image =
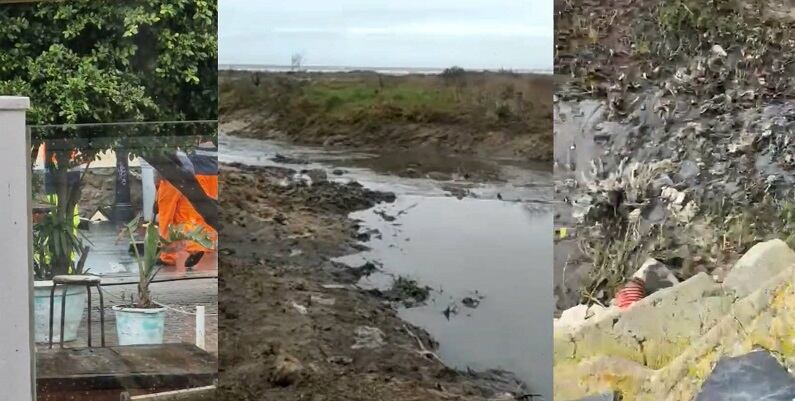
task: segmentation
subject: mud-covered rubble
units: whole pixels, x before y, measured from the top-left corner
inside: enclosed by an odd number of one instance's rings
[[[795,104],[795,44],[791,6],[784,2],[766,0],[753,5],[727,0],[716,0],[705,3],[688,0],[626,0],[617,4],[598,0],[579,2],[556,0],[556,73],[568,78],[557,88],[555,112],[557,183],[558,196],[574,209],[578,237],[586,239],[572,259],[589,258],[596,274],[579,283],[567,284],[571,288],[583,287],[581,299],[606,301],[648,255],[670,263],[680,279],[732,262],[758,240],[792,235],[792,224],[785,220],[793,192],[795,149],[792,139]],[[621,215],[620,221],[607,222],[605,215]],[[593,247],[608,249],[605,255],[593,251]],[[570,299],[561,306],[572,306]],[[583,209],[593,211],[588,217]]]
[[[694,94],[702,101],[736,89],[743,95],[731,99],[787,97],[793,95],[792,61],[795,56],[795,42],[792,28],[795,23],[789,2],[774,0],[763,0],[752,4],[730,0],[712,0],[706,3],[698,0],[623,0],[617,3],[600,0],[580,1],[556,0],[555,29],[556,40],[555,55],[556,74],[572,76],[572,88],[559,96],[605,97],[617,109],[632,102],[615,94],[638,90],[668,79],[682,85],[670,87],[660,85],[670,91]]]
[[[795,321],[795,288],[795,253],[782,240],[773,240],[756,244],[729,270],[722,282],[703,272],[680,283],[670,283],[623,310],[615,306],[580,305],[565,311],[555,323],[555,400],[575,400],[591,395],[616,392],[626,400],[652,400],[691,401],[698,393],[707,394],[712,385],[704,385],[718,379],[711,376],[718,360],[741,356],[761,349],[771,352],[789,369],[795,367],[795,345],[792,326]],[[666,270],[650,261],[642,272],[645,277],[654,270],[666,277]],[[715,400],[704,395],[697,400]]]
[[[555,324],[555,400],[575,400],[590,396],[606,399],[683,401],[763,399],[772,395],[758,392],[743,398],[738,388],[751,376],[740,373],[725,374],[714,366],[721,360],[767,351],[785,368],[792,369],[795,359],[793,342],[795,255],[786,244],[795,245],[793,210],[795,149],[792,138],[795,121],[795,22],[789,2],[763,0],[758,2],[675,0],[574,1],[556,0],[556,73],[565,77],[555,96],[555,164],[558,234],[556,241],[556,292],[560,317]],[[624,310],[610,304],[632,285],[637,285],[643,275],[643,297]],[[665,285],[653,287],[641,267],[659,266]],[[730,398],[709,384],[721,375],[735,386]]]
[[[618,135],[606,143],[582,150],[586,155],[558,155],[556,193],[571,209],[572,224],[585,244],[581,247],[596,267],[596,274],[584,285],[589,294],[604,289],[608,295],[629,276],[627,270],[609,273],[614,276],[609,284],[600,283],[602,270],[619,264],[631,270],[649,256],[664,260],[679,269],[676,274],[683,280],[706,268],[732,262],[755,241],[778,237],[786,238],[792,234],[792,224],[789,220],[795,179],[792,171],[795,147],[791,137],[795,120],[795,103],[784,103],[746,111],[738,115],[725,115],[709,120],[700,118],[665,130],[661,128],[642,130],[642,126],[626,122],[611,125],[610,131]],[[575,124],[577,113],[561,106],[557,118],[564,123],[557,129],[562,141],[571,143],[573,153],[585,147],[582,142],[594,139],[604,121],[604,112],[597,109],[586,122]],[[610,248],[610,244],[622,248],[620,254],[626,258],[618,261],[613,255],[599,255],[592,247]],[[567,140],[565,130],[580,130],[573,139]],[[630,144],[633,135],[642,135],[643,143]],[[681,265],[686,258],[692,266]]]

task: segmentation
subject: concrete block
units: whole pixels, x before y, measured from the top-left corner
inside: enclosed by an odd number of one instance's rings
[[[745,297],[789,267],[795,266],[795,252],[783,240],[775,239],[754,245],[734,266],[724,281],[725,286],[735,291],[738,297]]]

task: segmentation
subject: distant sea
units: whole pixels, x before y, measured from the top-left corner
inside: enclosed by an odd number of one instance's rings
[[[309,72],[321,72],[330,73],[360,71],[369,71],[387,75],[429,74],[430,75],[440,74],[445,70],[442,68],[431,68],[399,67],[395,68],[389,67],[362,67],[340,66],[308,66],[302,66],[301,70]],[[288,72],[292,70],[291,66],[276,65],[236,64],[219,64],[219,70],[248,71],[279,72]],[[511,69],[505,69],[503,70],[518,73],[553,74],[553,70]],[[498,70],[490,70],[466,69],[472,71],[500,71]]]

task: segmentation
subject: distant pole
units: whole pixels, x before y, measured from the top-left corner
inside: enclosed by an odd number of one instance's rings
[[[35,388],[35,367],[33,337],[33,321],[32,241],[30,136],[26,128],[26,111],[29,107],[29,99],[25,97],[0,96],[0,133],[3,143],[0,147],[0,163],[4,173],[0,175],[0,252],[3,256],[2,277],[0,284],[0,304],[2,308],[3,323],[0,327],[0,376],[1,400],[32,401],[36,399]]]
[[[128,223],[133,217],[131,201],[129,163],[128,159],[129,153],[124,147],[120,147],[115,150],[116,160],[116,170],[115,199],[113,212],[114,216],[114,223]]]

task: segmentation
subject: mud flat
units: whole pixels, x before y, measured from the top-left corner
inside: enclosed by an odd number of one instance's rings
[[[355,183],[315,182],[309,186],[294,181],[296,170],[274,166],[224,165],[222,169],[222,206],[225,237],[219,285],[221,340],[221,389],[219,400],[445,400],[450,398],[465,400],[510,399],[527,391],[513,375],[501,371],[463,372],[446,367],[438,358],[435,341],[423,330],[402,320],[393,301],[405,300],[410,291],[390,295],[364,290],[356,286],[361,277],[370,273],[371,266],[352,268],[331,259],[364,250],[355,238],[361,233],[357,223],[347,216],[351,212],[394,202],[395,194],[369,190]]]

